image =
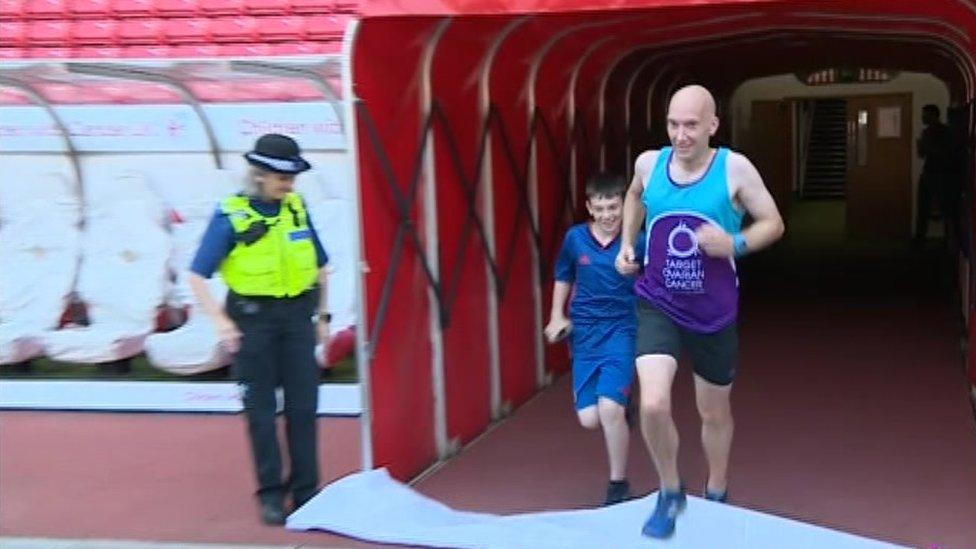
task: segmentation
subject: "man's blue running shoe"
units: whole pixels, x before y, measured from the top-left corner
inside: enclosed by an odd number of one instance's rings
[[[659,489],[656,507],[642,528],[642,534],[648,537],[660,539],[667,538],[674,533],[676,516],[686,507],[686,497],[683,487],[678,491],[669,491],[663,488]]]

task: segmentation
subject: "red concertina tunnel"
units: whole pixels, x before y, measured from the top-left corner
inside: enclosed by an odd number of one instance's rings
[[[717,141],[730,143],[729,112],[733,93],[742,82],[762,76],[816,71],[828,67],[860,67],[928,73],[943,82],[972,135],[976,2],[965,0],[898,1],[719,1],[639,0],[596,3],[575,0],[506,2],[474,1],[379,0],[364,3],[353,40],[352,61],[365,259],[366,336],[370,355],[369,391],[374,465],[389,466],[398,477],[409,478],[468,442],[567,368],[564,352],[543,347],[540,330],[548,309],[550,270],[563,231],[581,212],[580,186],[586,175],[601,167],[627,173],[637,152],[664,143],[663,115],[669,94],[684,83],[702,83],[714,92],[723,122]],[[755,158],[782,210],[789,209],[790,183]],[[890,212],[890,203],[868,200],[855,220],[885,218]],[[969,358],[969,379],[976,382],[976,364]],[[907,240],[908,227],[896,233]]]

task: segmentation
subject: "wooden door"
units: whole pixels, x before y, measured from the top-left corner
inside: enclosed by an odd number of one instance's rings
[[[909,238],[911,234],[911,165],[912,159],[911,120],[911,94],[892,94],[888,95],[847,97],[847,229],[850,236],[867,237]]]

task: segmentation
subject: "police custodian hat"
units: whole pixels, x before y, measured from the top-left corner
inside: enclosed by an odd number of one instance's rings
[[[299,147],[295,140],[287,136],[279,134],[266,134],[257,139],[253,150],[244,154],[245,159],[251,164],[272,172],[288,174],[297,174],[311,169],[311,164],[300,156],[301,152]]]

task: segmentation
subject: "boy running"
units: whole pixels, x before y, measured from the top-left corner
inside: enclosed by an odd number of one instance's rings
[[[586,207],[593,221],[575,225],[568,230],[555,265],[553,297],[550,320],[544,331],[546,339],[551,343],[570,335],[574,400],[579,422],[587,429],[603,428],[611,472],[604,505],[618,504],[629,496],[629,484],[625,477],[629,439],[629,431],[625,415],[635,371],[634,361],[636,328],[634,278],[619,274],[613,264],[619,252],[625,182],[622,177],[602,172],[590,178],[586,186]],[[572,292],[569,320],[565,314],[565,305]]]

